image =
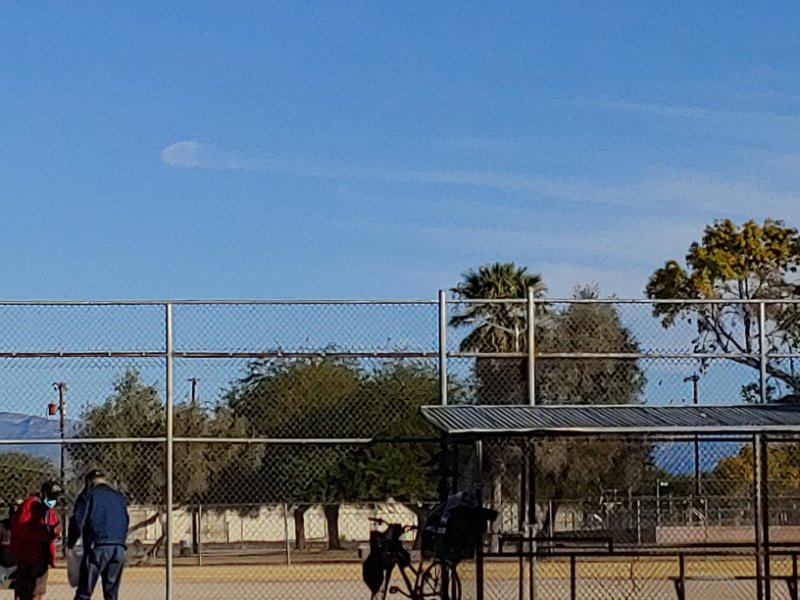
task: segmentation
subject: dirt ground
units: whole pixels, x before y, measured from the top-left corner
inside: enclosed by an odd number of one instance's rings
[[[366,600],[371,596],[361,580],[361,565],[356,563],[325,563],[321,564],[275,565],[243,565],[177,566],[174,575],[174,599],[179,600],[267,599],[284,600]],[[590,600],[629,600],[637,599],[670,600],[677,597],[670,577],[677,576],[677,566],[669,561],[641,561],[609,560],[579,565],[575,598]],[[124,574],[121,598],[125,600],[160,600],[166,597],[166,584],[163,567],[129,568]],[[710,581],[688,581],[686,598],[722,600],[749,600],[755,597],[755,584],[751,581],[719,580]],[[486,564],[485,600],[519,600],[518,565],[512,562]],[[570,598],[569,564],[560,562],[542,563],[537,570],[537,600],[562,600]],[[720,577],[751,574],[752,561],[706,560],[691,563],[686,574]],[[51,600],[72,600],[74,592],[67,584],[64,569],[55,569],[51,571],[47,598]],[[463,600],[475,600],[475,577],[471,565],[464,565],[460,571],[463,584]],[[789,600],[786,583],[777,580],[773,585],[773,600]],[[11,592],[1,592],[0,597],[11,598]],[[781,573],[783,565],[776,565],[776,571]],[[98,589],[94,598],[103,598]]]

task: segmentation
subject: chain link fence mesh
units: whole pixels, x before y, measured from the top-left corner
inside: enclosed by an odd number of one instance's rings
[[[167,353],[166,305],[162,303],[0,305],[0,503],[6,508],[50,478],[64,482],[67,509],[81,488],[84,471],[102,467],[130,500],[131,526],[123,594],[144,599],[164,597],[166,582],[166,523],[173,523],[174,598],[367,598],[360,570],[374,519],[419,525],[441,496],[441,447],[418,407],[440,402],[439,309],[435,302],[241,303],[174,303],[172,354]],[[532,585],[540,598],[674,598],[683,551],[687,599],[727,593],[731,599],[755,597],[755,513],[752,439],[661,439],[563,438],[536,441],[512,439],[486,443],[483,474],[476,478],[474,452],[464,447],[458,455],[459,485],[463,489],[482,487],[484,504],[500,513],[485,537],[485,551],[525,546],[513,537],[536,535],[536,559],[486,557],[484,598],[529,598]],[[795,361],[800,355],[791,343],[796,303],[765,306],[764,349],[757,329],[759,307],[611,302],[538,302],[533,311],[534,365],[529,365],[529,311],[525,301],[448,303],[445,328],[448,402],[452,403],[523,404],[622,404],[720,404],[785,399],[798,391]],[[780,440],[769,445],[771,573],[773,598],[788,598],[792,545],[800,542],[800,450],[796,440]],[[166,514],[167,363],[173,365],[174,511]],[[470,560],[459,565],[462,599],[479,597],[477,564]],[[72,597],[61,562],[51,575],[50,597]],[[759,370],[762,350],[766,365],[766,387],[762,388]],[[405,543],[412,552],[418,544],[412,532]],[[533,488],[537,498],[531,514],[528,499]]]

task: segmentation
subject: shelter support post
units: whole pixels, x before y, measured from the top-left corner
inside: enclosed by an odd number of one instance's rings
[[[476,550],[476,600],[484,600],[484,571],[483,548],[483,534],[479,534],[479,537]],[[475,475],[476,487],[475,494],[482,506],[483,499],[482,486],[483,462],[483,443],[480,439],[475,441],[475,461],[476,477]]]
[[[528,597],[532,600],[536,600],[536,590],[537,586],[536,571],[536,536],[538,531],[536,511],[537,501],[536,476],[536,447],[535,442],[531,441],[528,446],[527,459],[527,471],[529,498],[528,501],[527,528],[526,535],[530,540],[530,555],[528,567],[529,574],[528,579],[529,592]]]
[[[756,434],[753,439],[754,451],[754,517],[755,535],[757,600],[771,600],[770,554],[769,549],[769,500],[767,479],[768,467],[768,451],[766,438],[765,434]]]

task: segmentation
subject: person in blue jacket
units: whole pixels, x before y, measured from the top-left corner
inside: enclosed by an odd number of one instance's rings
[[[74,600],[90,600],[98,579],[102,580],[103,595],[105,600],[117,600],[125,560],[126,544],[129,522],[126,498],[110,485],[103,472],[95,469],[85,475],[85,487],[77,499],[69,523],[67,545],[71,550],[80,538],[83,542],[83,556],[80,568],[80,576]]]

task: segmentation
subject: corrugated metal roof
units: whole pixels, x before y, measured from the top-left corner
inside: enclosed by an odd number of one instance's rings
[[[432,424],[446,433],[454,435],[482,434],[494,436],[519,434],[528,435],[555,433],[614,434],[646,433],[651,434],[711,434],[800,433],[800,405],[783,405],[670,406],[636,405],[583,406],[579,405],[563,406],[426,406],[422,408],[423,414]]]

